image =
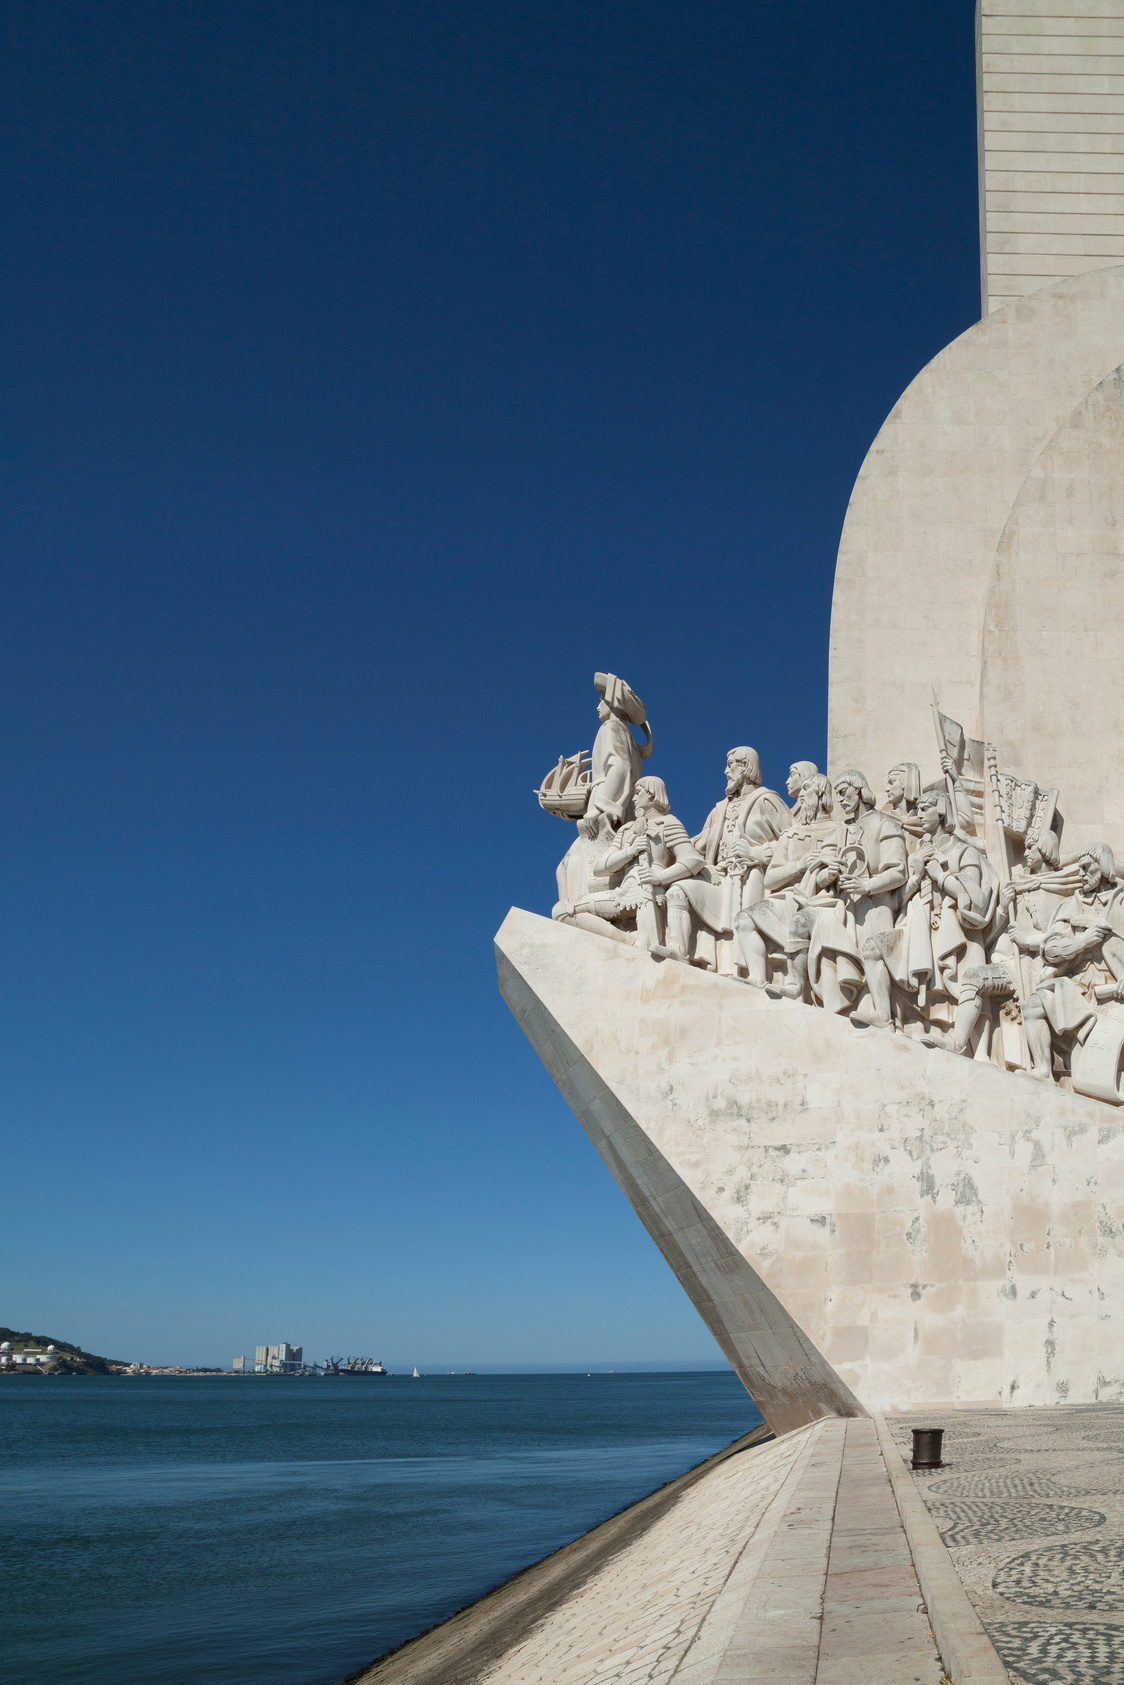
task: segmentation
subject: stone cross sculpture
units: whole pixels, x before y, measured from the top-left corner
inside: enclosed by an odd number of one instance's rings
[[[941,774],[925,783],[918,759],[900,760],[885,773],[886,803],[880,808],[865,773],[853,768],[828,779],[809,760],[793,762],[786,786],[793,808],[762,783],[759,756],[747,745],[727,755],[724,794],[694,837],[673,813],[663,780],[640,773],[655,744],[644,704],[628,684],[614,674],[597,673],[598,728],[591,753],[562,759],[536,792],[543,808],[576,824],[577,835],[559,866],[554,919],[648,952],[654,960],[683,963],[891,1034],[1120,1104],[1124,1052],[1124,886],[1107,843],[1064,859],[1056,792],[998,770],[991,746],[966,741],[960,727],[935,708]]]

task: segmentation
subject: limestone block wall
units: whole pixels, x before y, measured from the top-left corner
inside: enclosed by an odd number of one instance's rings
[[[977,100],[979,128],[982,314],[1070,276],[1124,262],[1124,3],[1120,0],[980,0],[977,12]]]
[[[844,1020],[515,909],[496,938],[501,990],[581,1122],[776,1432],[821,1416],[952,1402],[1045,1404],[1124,1400],[1124,1111]]]

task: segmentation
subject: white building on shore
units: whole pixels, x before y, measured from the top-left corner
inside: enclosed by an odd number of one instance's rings
[[[303,1347],[292,1346],[287,1343],[282,1343],[275,1345],[258,1345],[255,1350],[254,1373],[295,1373],[303,1367]]]
[[[28,1346],[14,1352],[10,1341],[4,1341],[0,1346],[0,1367],[15,1367],[26,1366],[45,1367],[54,1364],[57,1354],[56,1347],[52,1344],[44,1348]]]

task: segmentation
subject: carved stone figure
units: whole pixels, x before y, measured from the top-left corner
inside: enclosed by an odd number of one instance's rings
[[[779,795],[761,784],[759,756],[751,747],[736,747],[726,757],[726,796],[713,808],[695,842],[708,870],[670,887],[667,898],[667,955],[684,961],[691,957],[693,937],[701,929],[732,942],[734,914],[763,894],[764,872],[770,861],[773,843],[791,823],[791,814]],[[696,953],[696,961],[709,965],[709,959]],[[715,968],[723,969],[716,952]]]
[[[912,858],[899,904],[904,916],[892,937],[880,942],[881,960],[900,990],[916,997],[916,1009],[923,1013],[932,994],[954,1003],[960,999],[960,977],[966,969],[982,967],[986,958],[985,934],[994,921],[998,903],[999,878],[980,849],[956,832],[952,797],[941,789],[923,790],[916,809],[924,838]]]
[[[642,761],[650,756],[654,743],[644,704],[627,683],[612,673],[596,673],[593,681],[600,697],[597,712],[600,723],[592,751],[589,794],[584,817],[580,823],[584,835],[593,836],[599,817],[603,814],[615,829],[632,816],[632,797]],[[644,728],[647,740],[643,746],[636,744],[629,724]]]
[[[805,996],[808,952],[817,909],[817,869],[809,870],[809,856],[819,849],[832,829],[832,788],[829,778],[816,772],[811,762],[795,763],[789,778],[789,792],[798,768],[811,768],[801,780],[793,823],[773,845],[770,863],[764,874],[764,899],[743,908],[734,918],[734,926],[750,984],[765,987],[767,983],[770,956],[785,956],[787,978],[780,992],[789,998],[800,999]]]
[[[882,811],[897,821],[906,835],[908,852],[912,853],[919,843],[923,834],[917,815],[917,805],[922,789],[922,779],[919,766],[912,762],[902,762],[890,769],[887,775],[887,803]]]
[[[898,760],[887,773],[887,805],[879,810],[863,772],[851,769],[829,782],[810,760],[793,761],[786,782],[795,811],[763,784],[756,750],[738,746],[726,756],[726,791],[695,838],[671,811],[663,780],[638,773],[653,743],[644,705],[624,680],[598,673],[599,728],[592,752],[561,758],[535,792],[544,810],[578,822],[577,837],[559,866],[555,919],[651,953],[692,964],[883,1030],[900,1031],[927,1045],[1069,1086],[1093,1098],[1124,1105],[1124,887],[1107,844],[1062,861],[1059,792],[999,767],[994,745],[965,738],[962,728],[932,705],[942,775],[928,784],[918,761]]]
[[[579,822],[576,836],[556,869],[557,892],[558,898],[552,910],[552,917],[561,922],[575,922],[574,915],[577,905],[599,888],[608,887],[597,883],[592,874],[593,863],[602,856],[610,844],[614,833],[607,817],[602,814],[588,825]],[[622,940],[629,940],[623,933],[612,931]]]
[[[934,1036],[933,1042],[959,1054],[970,1055],[974,1048],[973,1038],[987,1002],[1022,1001],[1033,993],[1045,964],[1042,954],[1046,933],[1060,904],[1075,887],[1072,868],[1059,872],[1060,847],[1056,833],[1048,830],[1027,833],[1023,868],[1002,886],[999,893],[999,936],[993,941],[986,964],[964,966],[959,981],[959,995],[952,1032],[946,1037]],[[1026,1042],[1014,1014],[1003,1027],[1010,1030],[1010,1039],[1019,1049],[1012,1058],[1004,1055],[1004,1062],[1014,1068],[1025,1068],[1029,1061],[1021,1055]]]
[[[891,768],[887,775],[887,805],[881,810],[898,821],[906,835],[908,852],[912,854],[925,834],[918,815],[918,805],[924,789],[920,767],[915,762],[902,762]],[[971,832],[975,830],[974,812],[970,796],[951,756],[942,750],[940,758],[946,788],[955,799],[957,824]]]
[[[817,766],[812,761],[796,761],[790,767],[786,787],[790,799],[795,803],[798,799],[802,789],[808,779],[819,775]]]
[[[603,829],[590,859],[587,882],[593,887],[571,906],[554,912],[559,921],[649,949],[658,948],[664,943],[664,918],[667,886],[702,870],[704,863],[681,822],[672,814],[664,781],[649,775],[638,780],[633,795],[635,817],[615,833]]]
[[[838,906],[825,906],[816,920],[809,952],[809,975],[814,991],[828,1011],[853,1014],[864,982],[870,1000],[862,1020],[884,1028],[892,1025],[889,977],[877,939],[893,930],[896,894],[909,875],[905,835],[897,821],[876,809],[874,796],[864,774],[851,768],[834,779],[835,798],[843,816],[814,862],[821,891],[835,888]]]
[[[595,673],[594,684],[600,699],[597,710],[599,725],[591,754],[584,752],[560,759],[535,792],[543,809],[560,818],[577,821],[577,836],[556,869],[558,899],[551,916],[564,922],[575,922],[575,908],[589,896],[615,886],[603,880],[595,882],[591,869],[595,860],[604,856],[611,837],[625,819],[633,817],[633,794],[642,761],[652,752],[653,738],[643,702],[625,681],[610,673]],[[608,924],[600,933],[631,942],[631,936]],[[645,744],[636,744],[629,724],[641,726],[645,733]]]
[[[1060,906],[1081,887],[1082,869],[1077,859],[1061,867],[1059,838],[1053,830],[1031,830],[1026,835],[1023,865],[1000,889],[1001,915],[1007,922],[994,944],[991,959],[1008,964],[1015,982],[1013,992],[1022,1000],[1034,992],[1046,962],[1043,955],[1045,937]]]
[[[1107,844],[1081,854],[1081,887],[1058,908],[1043,941],[1042,952],[1046,965],[1035,991],[1023,1002],[1022,1019],[1032,1062],[1031,1075],[1042,1080],[1052,1080],[1054,1049],[1064,1056],[1087,1039],[1094,1026],[1098,1002],[1124,1000],[1124,889],[1117,879],[1114,856]]]

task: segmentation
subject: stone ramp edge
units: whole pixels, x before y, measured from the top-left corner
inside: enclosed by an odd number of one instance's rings
[[[950,1555],[881,1414],[872,1416],[879,1444],[928,1613],[930,1625],[948,1675],[955,1685],[1010,1685],[1010,1676],[969,1599]]]
[[[745,1543],[727,1579],[707,1612],[673,1676],[677,1685],[746,1685],[758,1678],[776,1681],[780,1669],[787,1674],[786,1685],[802,1685],[815,1679],[821,1638],[825,1580],[847,1419],[829,1417],[802,1430],[806,1438],[785,1477]],[[793,1581],[790,1562],[770,1561],[781,1533],[793,1521],[793,1507],[803,1498],[813,1498],[809,1511],[817,1537],[802,1539],[803,1572]],[[807,1489],[816,1462],[829,1464],[827,1487],[813,1493]]]
[[[682,1495],[721,1464],[738,1455],[776,1441],[776,1437],[764,1423],[698,1465],[497,1586],[440,1623],[347,1676],[345,1685],[471,1685],[526,1636],[527,1632],[605,1567],[612,1557],[635,1542],[676,1504]]]

